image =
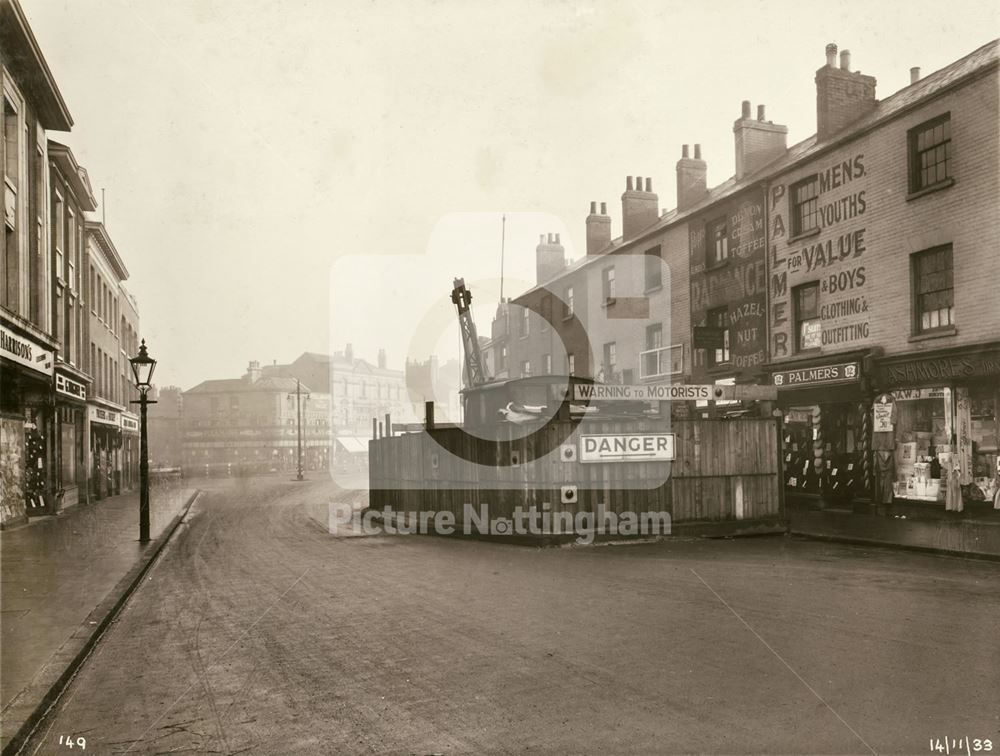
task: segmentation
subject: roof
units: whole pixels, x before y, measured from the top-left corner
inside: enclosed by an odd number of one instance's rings
[[[0,0],[0,46],[11,53],[4,55],[4,62],[14,73],[22,87],[33,95],[33,104],[45,129],[59,131],[70,131],[73,120],[18,0]]]
[[[80,207],[86,211],[96,211],[97,205],[86,170],[78,164],[70,148],[56,141],[48,140],[48,151],[51,162],[55,164],[62,174],[72,190]]]
[[[278,377],[264,377],[252,382],[247,378],[207,380],[184,392],[184,394],[223,393],[275,392],[292,392],[299,386],[302,392],[307,394],[311,391],[304,385],[298,383],[295,379],[277,376]]]
[[[675,209],[666,212],[654,223],[627,242],[619,236],[596,254],[585,256],[559,271],[557,275],[530,288],[512,299],[515,300],[604,258],[615,251],[644,243],[663,230],[701,212],[713,204],[792,169],[815,156],[851,140],[891,119],[899,116],[930,98],[943,93],[967,79],[997,66],[1000,61],[1000,39],[994,39],[960,59],[900,90],[877,104],[873,111],[821,143],[815,134],[787,149],[785,153],[760,169],[737,180],[735,176],[710,189],[701,201],[682,211]]]
[[[107,261],[113,268],[120,281],[127,280],[129,275],[123,261],[113,243],[103,223],[98,221],[87,220],[85,225],[86,229],[97,241],[102,250]]]

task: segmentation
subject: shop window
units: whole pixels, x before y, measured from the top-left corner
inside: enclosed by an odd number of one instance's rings
[[[616,296],[616,285],[615,270],[613,266],[602,270],[602,292],[604,303],[607,305],[614,303]]]
[[[856,496],[867,497],[863,476],[864,464],[861,414],[865,409],[849,402],[832,402],[815,405],[792,406],[784,411],[783,469],[786,488],[797,493],[821,494],[829,501],[847,501]]]
[[[706,265],[710,267],[726,262],[729,258],[728,231],[727,222],[725,217],[706,223]]]
[[[793,299],[796,334],[796,345],[797,351],[803,351],[820,348],[822,341],[821,321],[819,317],[819,286],[818,282],[796,286],[793,290]]]
[[[791,196],[791,218],[792,236],[803,235],[819,228],[819,183],[818,176],[814,174],[792,185],[790,190]]]
[[[706,324],[710,327],[723,329],[723,347],[707,351],[709,368],[729,363],[731,358],[730,349],[730,334],[728,318],[728,310],[725,306],[708,311]]]
[[[939,329],[951,328],[954,324],[954,301],[952,251],[951,244],[917,253],[912,256],[912,268],[914,295],[914,330],[918,333],[932,332]]]
[[[916,192],[951,182],[951,157],[950,112],[915,127],[908,132],[908,147],[910,191]]]
[[[645,291],[651,291],[662,287],[662,268],[661,247],[658,245],[646,251],[645,256]]]

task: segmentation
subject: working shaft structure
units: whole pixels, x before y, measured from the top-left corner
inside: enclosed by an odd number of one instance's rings
[[[474,321],[469,307],[472,299],[471,293],[466,287],[463,278],[456,278],[451,296],[451,300],[457,307],[465,358],[465,363],[467,386],[472,387],[482,385],[488,381],[482,354]]]

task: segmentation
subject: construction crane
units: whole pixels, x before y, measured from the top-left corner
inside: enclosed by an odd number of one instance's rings
[[[471,293],[466,287],[463,278],[455,278],[451,299],[457,308],[465,357],[465,366],[468,386],[473,387],[482,385],[488,382],[475,324],[469,307],[472,299]]]

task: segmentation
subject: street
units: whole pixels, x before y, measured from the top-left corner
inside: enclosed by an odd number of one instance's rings
[[[306,484],[273,477],[199,481],[207,491],[24,752],[65,753],[59,736],[85,737],[89,753],[476,753],[520,751],[574,753],[927,753],[933,738],[990,738],[997,749],[1000,705],[1000,563],[771,537],[734,540],[667,539],[660,543],[538,549],[462,539],[419,536],[333,537],[321,527],[327,503],[337,496],[358,499],[314,473]]]

